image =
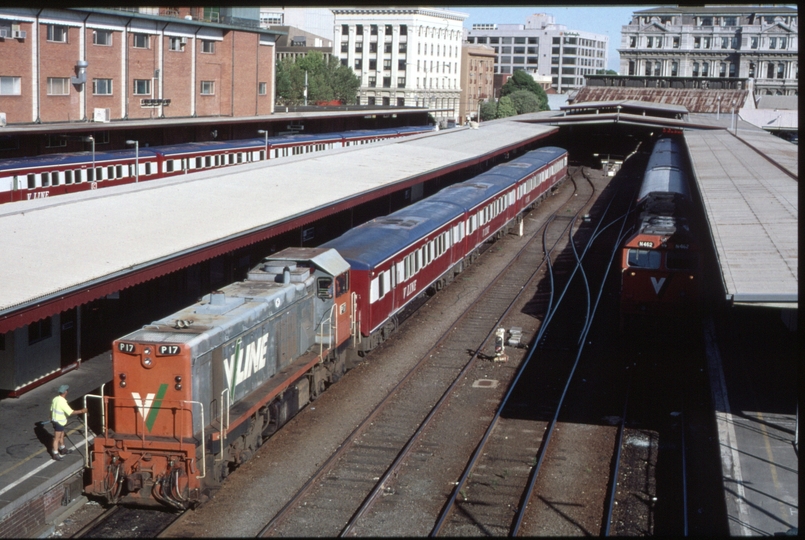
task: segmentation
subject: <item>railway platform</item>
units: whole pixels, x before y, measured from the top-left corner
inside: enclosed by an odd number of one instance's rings
[[[0,455],[0,538],[33,538],[47,536],[52,527],[82,498],[84,458],[86,452],[83,416],[71,416],[65,432],[66,448],[74,450],[60,461],[53,460],[50,453],[53,430],[49,422],[51,399],[56,396],[58,387],[63,384],[69,385],[68,401],[73,409],[82,408],[84,395],[98,393],[102,384],[112,379],[111,356],[109,352],[80,363],[78,368],[19,397],[0,399],[0,437],[2,441]]]
[[[705,322],[705,338],[709,375],[719,442],[724,498],[730,536],[783,535],[796,534],[798,523],[798,412],[796,332],[785,330],[776,314],[767,310],[745,308]]]

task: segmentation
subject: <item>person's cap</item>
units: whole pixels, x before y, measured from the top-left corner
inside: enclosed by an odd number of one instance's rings
[[[64,384],[60,386],[59,385],[58,392],[60,394],[67,392],[69,388],[69,386],[65,384]]]

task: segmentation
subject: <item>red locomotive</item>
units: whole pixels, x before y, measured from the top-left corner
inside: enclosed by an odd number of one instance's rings
[[[645,172],[637,200],[638,217],[635,232],[623,245],[621,264],[622,273],[621,294],[621,318],[637,315],[660,315],[677,316],[694,314],[698,308],[700,268],[699,246],[691,226],[691,195],[683,144],[673,138],[661,138],[656,141]]]

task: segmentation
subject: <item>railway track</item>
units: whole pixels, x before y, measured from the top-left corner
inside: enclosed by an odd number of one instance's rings
[[[573,180],[577,187],[554,218],[544,235],[538,235],[521,250],[513,264],[490,285],[482,296],[422,358],[418,364],[388,396],[344,442],[337,453],[308,481],[300,492],[269,522],[259,535],[271,535],[400,534],[418,534],[424,531],[391,531],[383,525],[383,512],[396,512],[398,507],[413,504],[430,515],[443,502],[445,493],[435,494],[431,501],[405,499],[406,487],[398,485],[397,478],[406,478],[405,482],[427,482],[428,478],[414,479],[411,470],[419,459],[433,459],[439,443],[428,439],[434,431],[444,436],[443,428],[430,425],[451,423],[450,414],[476,414],[506,388],[515,372],[513,358],[510,363],[494,362],[493,336],[496,328],[510,327],[511,321],[521,321],[525,304],[536,292],[537,284],[545,271],[545,253],[553,250],[571,228],[577,215],[586,207],[594,193],[590,183],[579,175]],[[497,371],[495,379],[480,377],[478,371]],[[419,396],[416,405],[405,398],[410,392]],[[467,390],[467,386],[486,389],[481,393]],[[512,351],[512,356],[522,356],[521,351]],[[459,468],[459,462],[446,468]],[[465,419],[454,425],[465,425]]]
[[[137,508],[117,505],[111,507],[94,519],[73,535],[73,538],[152,538],[160,536],[165,530],[179,518],[181,514],[160,508]]]

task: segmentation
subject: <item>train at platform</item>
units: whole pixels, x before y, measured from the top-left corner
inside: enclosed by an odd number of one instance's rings
[[[140,147],[109,151],[66,153],[0,160],[0,204],[10,202],[42,198],[69,193],[176,176],[188,173],[271,159],[276,159],[358,145],[362,145],[432,131],[432,126],[409,126],[403,127],[318,134],[299,134],[240,140],[198,142],[159,146]]]
[[[684,144],[675,136],[663,136],[655,141],[636,199],[636,219],[634,231],[625,241],[622,248],[620,309],[622,326],[635,316],[682,317],[694,316],[700,305],[701,257],[693,217],[694,207],[691,191],[688,162]]]
[[[229,473],[251,457],[263,441],[339,379],[356,360],[386,339],[401,321],[401,313],[414,299],[442,288],[478,257],[482,245],[520,226],[525,212],[550,195],[567,175],[567,151],[544,146],[388,215],[360,225],[316,248],[289,247],[264,258],[244,279],[204,296],[200,301],[114,341],[112,352],[113,375],[111,395],[86,396],[100,412],[102,428],[89,447],[86,493],[110,503],[160,504],[180,510],[204,501]]]

